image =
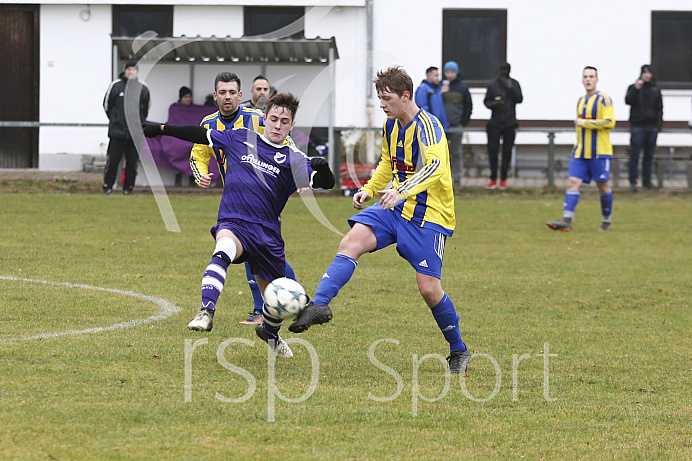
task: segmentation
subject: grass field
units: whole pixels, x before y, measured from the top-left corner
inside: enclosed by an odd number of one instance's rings
[[[692,195],[616,194],[612,233],[599,233],[600,211],[596,193],[583,194],[572,233],[553,233],[543,222],[561,217],[562,194],[540,193],[468,193],[457,197],[457,232],[447,243],[442,283],[460,311],[463,337],[474,353],[466,378],[447,381],[439,358],[447,355],[446,344],[415,287],[413,269],[390,248],[363,257],[353,278],[332,305],[336,318],[301,335],[284,334],[308,343],[291,342],[295,358],[272,361],[251,327],[238,325],[252,305],[242,266],[231,269],[212,333],[189,332],[185,327],[198,308],[200,279],[214,246],[207,229],[215,222],[218,195],[182,195],[170,197],[182,233],[166,232],[152,195],[110,196],[0,187],[0,460],[304,459],[691,459],[692,451]],[[306,289],[312,293],[335,252],[340,236],[327,230],[294,197],[282,215],[288,258]],[[343,233],[353,211],[348,198],[329,196],[317,200],[328,219]]]

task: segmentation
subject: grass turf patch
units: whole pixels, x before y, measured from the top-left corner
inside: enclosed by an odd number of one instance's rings
[[[612,233],[598,233],[600,214],[597,194],[583,193],[572,233],[554,233],[544,221],[560,217],[561,194],[464,194],[456,197],[457,230],[446,246],[443,285],[460,312],[462,333],[474,354],[466,379],[446,379],[441,359],[447,355],[446,344],[416,289],[413,269],[391,248],[363,256],[351,281],[333,302],[334,320],[300,335],[284,334],[309,344],[291,342],[295,358],[276,362],[272,381],[267,350],[250,327],[238,325],[253,304],[242,267],[231,267],[212,332],[204,335],[184,328],[199,306],[199,283],[214,246],[208,230],[215,223],[218,195],[170,196],[182,233],[166,232],[152,195],[118,196],[50,194],[0,194],[3,237],[0,241],[0,276],[126,290],[168,300],[183,310],[161,321],[120,330],[28,341],[3,341],[10,337],[102,326],[152,315],[159,307],[139,299],[109,292],[0,279],[1,436],[0,459],[263,459],[280,456],[285,459],[500,459],[524,457],[531,459],[680,458],[691,457],[692,320],[690,314],[692,205],[686,196],[650,194],[616,196]],[[313,293],[342,236],[325,229],[296,197],[290,200],[282,219],[288,261],[309,293]],[[349,230],[345,220],[354,213],[348,197],[318,197],[320,209],[341,234]],[[278,395],[298,401],[310,388],[310,379],[318,361],[318,383],[309,399],[291,404]]]

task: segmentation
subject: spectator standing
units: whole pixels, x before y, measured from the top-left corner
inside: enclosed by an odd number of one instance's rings
[[[582,182],[589,183],[594,178],[600,194],[602,217],[602,224],[598,231],[611,231],[611,217],[613,205],[613,194],[609,185],[610,169],[613,153],[612,145],[609,138],[610,130],[614,127],[616,122],[611,98],[597,90],[598,77],[596,68],[588,66],[584,68],[582,82],[587,92],[584,96],[580,97],[577,104],[577,117],[574,122],[577,138],[569,165],[567,190],[563,204],[563,217],[561,221],[550,221],[546,223],[551,229],[559,231],[571,231],[574,213],[580,197],[580,189]]]
[[[126,163],[123,191],[124,195],[132,195],[137,169],[138,154],[127,125],[125,92],[135,97],[138,104],[140,123],[144,122],[148,114],[150,102],[150,94],[146,85],[138,80],[138,70],[136,61],[128,61],[118,79],[111,83],[104,97],[103,106],[109,120],[108,136],[109,140],[107,151],[107,161],[104,174],[103,195],[110,195],[117,175],[120,162],[124,154]]]
[[[643,147],[644,153],[642,164],[642,184],[645,189],[656,189],[651,182],[652,164],[655,151],[658,132],[662,126],[663,120],[663,106],[661,92],[654,77],[653,71],[650,65],[642,65],[639,79],[628,87],[625,99],[626,104],[630,105],[631,143],[629,174],[630,190],[637,192],[637,185],[640,153]]]
[[[426,69],[426,79],[421,82],[415,93],[414,101],[418,107],[423,109],[433,114],[441,123],[446,133],[449,127],[446,115],[443,100],[441,94],[441,90],[439,74],[439,69],[433,66]]]
[[[459,65],[454,61],[448,61],[443,68],[445,79],[442,83],[441,92],[446,116],[449,126],[447,133],[447,138],[449,146],[453,186],[460,186],[463,175],[463,128],[470,122],[473,106],[468,85],[463,82],[459,71]]]
[[[254,80],[251,89],[251,99],[245,101],[240,104],[241,107],[256,109],[263,111],[270,96],[271,90],[268,79],[261,75],[254,78]]]
[[[490,172],[490,180],[485,189],[494,189],[498,187],[497,179],[498,157],[500,146],[500,138],[502,138],[502,160],[500,168],[500,176],[499,189],[506,189],[506,180],[516,135],[516,129],[518,125],[515,106],[523,101],[523,97],[520,85],[517,80],[510,78],[511,65],[505,62],[500,67],[500,75],[489,83],[484,100],[484,105],[492,111],[491,117],[487,125],[488,148]]]

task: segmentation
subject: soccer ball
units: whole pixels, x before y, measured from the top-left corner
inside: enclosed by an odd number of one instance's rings
[[[275,280],[270,283],[265,290],[264,295],[264,300],[267,310],[271,315],[285,320],[294,318],[304,309],[308,301],[308,297],[302,286],[297,281],[284,277]]]

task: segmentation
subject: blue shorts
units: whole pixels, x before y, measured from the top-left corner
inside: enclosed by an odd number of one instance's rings
[[[215,239],[218,231],[225,229],[233,232],[243,246],[243,254],[231,263],[238,264],[248,262],[252,273],[267,281],[271,281],[281,277],[285,277],[286,270],[284,242],[280,234],[259,224],[244,221],[237,219],[222,219],[209,230]]]
[[[395,243],[397,251],[401,257],[408,261],[417,272],[441,279],[441,271],[446,239],[446,235],[431,229],[425,228],[407,220],[392,210],[384,210],[378,205],[373,205],[349,219],[349,224],[352,228],[356,222],[371,227],[377,241],[376,251]]]
[[[586,183],[590,183],[592,179],[598,182],[609,182],[611,162],[612,158],[607,157],[605,158],[588,159],[578,158],[571,158],[569,165],[568,174],[569,177],[575,177],[581,179]]]

